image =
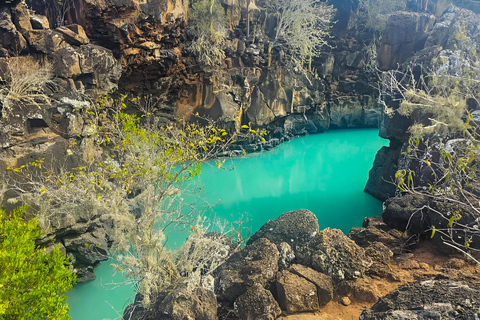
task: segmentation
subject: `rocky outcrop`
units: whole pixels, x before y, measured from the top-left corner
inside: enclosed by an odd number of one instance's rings
[[[383,63],[385,69],[398,68],[405,70],[409,66],[413,69],[433,70],[440,74],[447,74],[464,77],[463,71],[476,72],[471,67],[471,62],[476,60],[471,54],[480,50],[479,44],[480,40],[478,30],[479,15],[469,10],[450,5],[444,13],[436,18],[424,15],[399,13],[390,16],[388,31],[389,36],[385,38],[384,43],[390,40],[400,44],[394,53],[387,44],[379,49],[379,61],[382,62],[382,54],[386,56]],[[390,140],[390,146],[382,148],[377,155],[365,191],[382,200],[394,196],[396,188],[394,176],[396,171],[405,168],[408,162],[402,154],[406,149],[406,144],[409,138],[408,128],[415,123],[431,124],[428,118],[432,115],[424,114],[419,110],[414,110],[409,118],[396,114],[382,117],[380,128],[380,136]],[[471,112],[475,112],[479,107],[472,100],[469,106]],[[410,24],[398,25],[394,23],[405,20],[413,19]],[[398,107],[393,100],[389,106],[394,109]],[[408,28],[414,28],[408,32]],[[405,39],[401,41],[396,38]],[[391,65],[393,60],[395,65]]]
[[[4,79],[10,79],[4,76],[10,72],[15,77],[20,77],[29,71],[13,69],[17,65],[36,65],[26,63],[33,57],[47,66],[51,65],[52,80],[46,82],[44,90],[48,98],[29,104],[14,100],[8,109],[1,107],[0,126],[0,175],[5,183],[13,182],[5,168],[26,165],[30,162],[44,158],[53,168],[57,167],[72,168],[83,164],[93,156],[101,153],[92,141],[91,118],[86,110],[93,107],[91,98],[116,90],[121,73],[121,66],[110,50],[91,44],[82,27],[78,25],[72,25],[54,30],[48,28],[48,22],[44,16],[33,14],[21,0],[10,4],[0,4],[0,27],[5,32],[0,32],[0,55],[7,58],[0,58],[0,76]],[[109,240],[106,235],[103,218],[93,215],[92,219],[86,219],[87,213],[77,214],[72,212],[51,225],[46,235],[37,240],[37,244],[49,248],[59,243],[62,250],[69,255],[79,282],[86,281],[94,278],[93,268],[100,262],[108,259]],[[1,206],[9,210],[22,203],[15,202],[15,192],[8,192],[0,197]],[[71,143],[77,144],[77,139],[82,139],[76,148]]]
[[[447,280],[428,280],[405,285],[400,287],[382,298],[371,308],[363,312],[360,316],[360,320],[401,319],[473,319],[477,314],[479,306],[480,308],[479,292],[477,288],[473,288],[466,283]]]

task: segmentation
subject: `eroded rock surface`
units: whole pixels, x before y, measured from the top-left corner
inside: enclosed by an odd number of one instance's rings
[[[404,285],[383,297],[374,305],[370,309],[363,312],[360,316],[360,320],[401,319],[473,319],[476,317],[480,303],[478,289],[470,287],[468,283],[446,280],[426,280]]]
[[[241,295],[245,293],[248,288],[257,285],[265,287],[272,282],[278,270],[278,262],[279,254],[275,244],[264,238],[260,238],[239,252],[233,255],[215,271],[214,275],[215,279],[215,289],[218,299],[222,301],[234,301]]]

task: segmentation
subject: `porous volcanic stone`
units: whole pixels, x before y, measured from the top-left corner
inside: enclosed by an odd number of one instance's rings
[[[255,286],[248,288],[246,292],[237,299],[234,304],[234,309],[236,314],[240,320],[274,320],[281,314],[281,310],[277,302],[274,298],[271,292],[256,284]]]
[[[467,284],[462,282],[456,282],[449,280],[429,280],[406,284],[400,287],[383,297],[369,309],[362,312],[359,320],[401,319],[453,319],[460,320],[475,319],[480,305],[480,291],[472,288]]]
[[[296,246],[309,240],[317,234],[319,230],[318,220],[314,213],[308,210],[302,209],[284,213],[276,219],[269,221],[261,227],[259,231],[252,235],[247,244],[249,244],[260,238],[266,238],[278,245],[283,242],[287,243],[295,249]]]
[[[276,284],[278,299],[281,307],[289,313],[308,312],[319,310],[319,306],[316,286],[312,283],[305,279],[286,270],[284,270],[277,275],[277,280]]]
[[[314,284],[317,288],[317,292],[319,304],[321,306],[325,305],[332,300],[334,288],[332,278],[322,273],[320,273],[310,268],[297,264],[293,264],[289,270],[291,272],[305,279]]]
[[[335,283],[345,280],[351,280],[361,277],[372,263],[370,258],[365,255],[365,250],[359,246],[341,231],[337,229],[326,228],[318,233],[312,240],[301,247],[297,247],[297,258],[299,262],[331,277]]]
[[[233,302],[241,295],[245,293],[248,288],[257,285],[264,287],[270,282],[272,282],[278,270],[278,264],[279,254],[275,244],[264,238],[261,238],[247,246],[246,248],[232,255],[226,262],[216,269],[214,273],[217,298],[221,301],[228,301]]]

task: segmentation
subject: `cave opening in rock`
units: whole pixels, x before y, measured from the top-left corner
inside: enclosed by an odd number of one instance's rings
[[[48,125],[43,119],[37,118],[32,118],[27,120],[28,122],[28,130],[30,133],[35,131],[39,129],[40,128],[47,128],[48,126]]]

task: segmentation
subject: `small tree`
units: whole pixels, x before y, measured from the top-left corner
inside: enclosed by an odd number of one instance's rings
[[[200,63],[207,66],[211,66],[219,64],[225,59],[224,46],[225,39],[227,35],[227,22],[224,9],[218,0],[197,0],[192,3],[192,7],[189,14],[189,29],[194,38],[190,46],[191,49],[198,59]]]
[[[303,67],[307,59],[310,71],[311,67],[311,58],[319,55],[323,46],[328,45],[328,40],[330,36],[330,28],[335,11],[334,7],[328,5],[324,2],[320,2],[316,0],[267,0],[267,7],[270,13],[277,15],[277,24],[275,29],[275,33],[269,44],[268,51],[268,66],[271,66],[272,57],[271,52],[273,48],[281,48],[286,50],[290,55],[291,60],[298,66]]]
[[[69,268],[68,257],[62,254],[58,247],[54,248],[50,254],[35,246],[35,241],[42,233],[37,220],[24,221],[23,214],[26,208],[21,207],[8,214],[0,208],[0,319],[71,319],[68,315],[69,308],[65,302],[66,297],[64,293],[71,289],[75,280],[75,276]]]

